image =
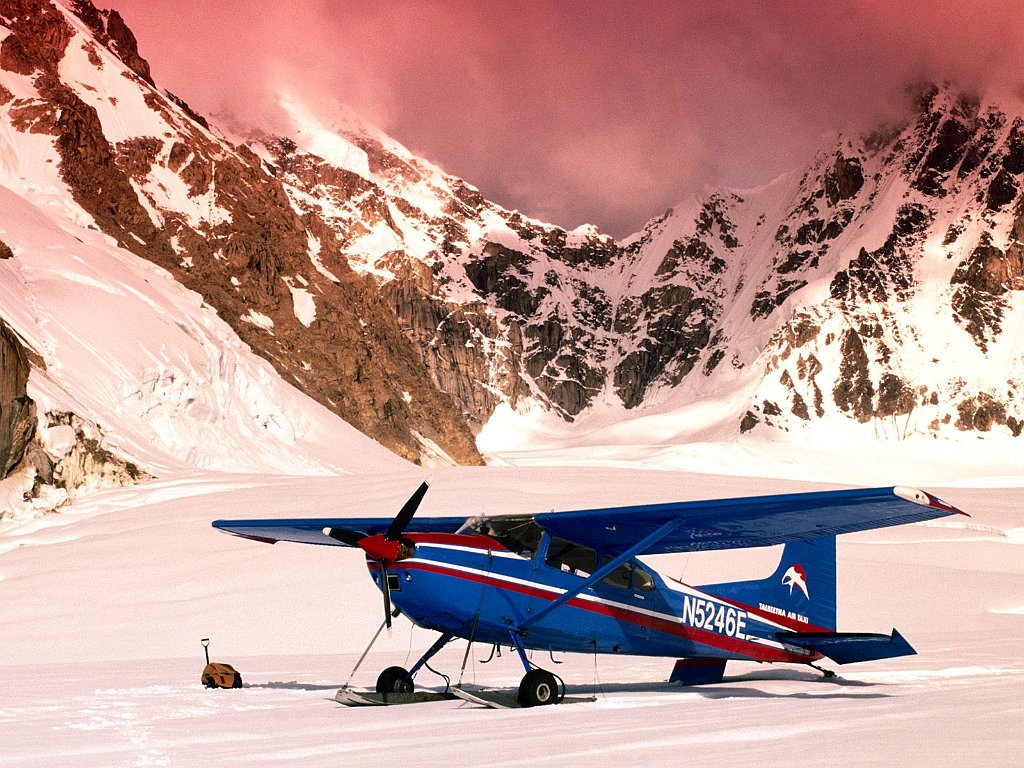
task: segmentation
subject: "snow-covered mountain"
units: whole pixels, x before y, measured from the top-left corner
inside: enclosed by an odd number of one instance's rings
[[[328,271],[317,255],[336,252],[333,235],[321,221],[302,217],[258,157],[244,147],[235,147],[211,131],[181,100],[156,88],[131,34],[115,12],[99,11],[86,0],[62,4],[45,0],[3,0],[0,13],[0,183],[21,196],[51,191],[79,222],[104,232],[122,247],[166,269],[178,282],[197,292],[247,344],[293,384],[400,455],[416,459],[433,454],[466,463],[480,462],[471,435],[455,405],[432,386],[424,364],[374,287],[336,258]]]
[[[70,157],[87,155],[89,146],[77,146],[62,157],[57,146],[72,136],[45,132],[52,120],[69,121],[67,109],[97,115],[65,93],[60,111],[40,93],[59,88],[36,65],[26,64],[29,74],[18,74],[16,38],[4,28],[0,29],[0,99],[5,119],[0,121],[0,410],[0,519],[58,507],[75,498],[80,488],[126,484],[201,470],[298,475],[403,469],[406,463],[297,390],[252,351],[201,295],[187,288],[164,269],[119,246],[81,203],[78,189],[65,181]],[[106,114],[112,125],[144,130],[143,116],[129,110],[139,85],[121,70],[107,73],[106,102],[125,101],[124,110]],[[48,19],[52,27],[87,46],[71,15],[52,5],[40,17],[36,6],[15,12],[6,1],[0,7],[7,24]],[[69,69],[63,75],[89,93],[100,93]],[[128,208],[111,197],[110,210]],[[165,178],[160,189],[174,188]],[[46,39],[62,40],[56,31]],[[83,70],[103,74],[100,67]]]
[[[0,0],[0,182],[10,194],[44,209],[58,228],[81,227],[156,265],[188,289],[287,381],[390,449],[416,461],[480,462],[475,436],[487,453],[499,453],[538,426],[577,444],[610,442],[633,422],[653,440],[721,439],[819,430],[865,440],[925,435],[953,439],[1021,434],[1024,351],[1017,341],[1022,322],[1024,106],[1018,97],[972,97],[949,86],[920,89],[915,117],[905,125],[861,137],[834,137],[806,166],[753,191],[712,190],[683,202],[620,243],[587,225],[570,232],[487,201],[477,189],[414,154],[342,107],[327,112],[283,91],[273,130],[227,122],[218,127],[157,87],[131,33],[116,12],[99,11],[87,0]],[[0,216],[0,232],[18,269],[29,251]]]
[[[983,100],[933,85],[919,90],[917,117],[903,128],[831,140],[805,167],[752,191],[713,191],[686,201],[620,243],[586,226],[570,233],[502,209],[395,144],[349,122],[312,126],[307,112],[285,103],[294,120],[291,138],[254,142],[299,208],[318,211],[337,234],[345,260],[374,279],[425,357],[438,387],[456,399],[476,426],[486,423],[499,403],[526,412],[534,405],[572,420],[597,404],[616,406],[621,418],[705,399],[730,399],[717,435],[724,437],[759,428],[796,429],[808,421],[868,424],[868,436],[947,435],[996,431],[1015,436],[1021,431],[1024,354],[1015,332],[1022,320],[1024,210],[1019,192],[1024,166],[1024,104],[1017,98]]]

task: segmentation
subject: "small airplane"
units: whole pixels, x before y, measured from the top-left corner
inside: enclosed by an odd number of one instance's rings
[[[836,535],[966,513],[921,490],[905,487],[845,490],[707,500],[535,514],[413,518],[429,486],[423,482],[394,518],[347,518],[218,520],[211,525],[225,532],[267,543],[282,541],[362,548],[372,578],[383,594],[385,627],[400,613],[419,626],[440,632],[438,639],[409,670],[391,666],[378,677],[377,692],[413,692],[415,674],[452,639],[514,647],[526,671],[516,696],[520,707],[558,703],[566,692],[558,676],[531,663],[526,650],[621,654],[678,658],[669,680],[689,685],[721,682],[727,660],[806,664],[832,676],[814,662],[826,657],[839,664],[882,659],[917,653],[895,628],[890,635],[836,632]],[[777,570],[767,578],[694,587],[660,575],[638,559],[642,555],[771,546],[784,544]]]

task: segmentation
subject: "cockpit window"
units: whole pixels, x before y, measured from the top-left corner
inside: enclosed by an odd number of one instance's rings
[[[596,571],[597,555],[596,550],[566,541],[552,536],[544,563],[554,568],[583,577],[589,576]]]
[[[476,533],[489,536],[499,542],[509,550],[527,559],[532,559],[536,553],[542,536],[542,530],[534,521],[533,516],[499,516],[490,518],[482,517],[471,519],[460,529],[460,533]]]

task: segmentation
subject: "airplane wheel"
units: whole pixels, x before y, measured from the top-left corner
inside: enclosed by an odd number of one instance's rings
[[[407,670],[398,666],[393,666],[384,670],[378,678],[376,685],[376,691],[379,693],[412,693],[414,689],[414,685]]]
[[[517,701],[521,707],[528,707],[546,705],[556,703],[559,699],[558,683],[554,675],[546,670],[536,669],[527,673],[522,680],[517,697]]]

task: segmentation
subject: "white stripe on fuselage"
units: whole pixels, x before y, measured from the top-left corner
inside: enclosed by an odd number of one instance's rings
[[[493,557],[519,559],[520,560],[525,558],[511,551],[490,549],[460,545],[445,544],[430,542],[416,544],[417,549],[424,548],[432,548],[464,552],[476,554],[486,554]]]
[[[531,588],[550,593],[554,599],[568,591],[549,585],[468,566],[417,556],[400,561],[406,563],[421,563],[445,568],[455,571]],[[620,609],[633,614],[661,620],[682,626],[694,626],[684,623],[682,616],[663,613],[600,597],[591,593],[583,592],[573,598]],[[743,609],[687,585],[665,583],[673,591],[694,599],[704,600],[722,608],[734,610],[741,613],[747,618],[767,625],[774,628],[787,629],[784,626],[762,616],[748,612]],[[783,643],[743,633],[735,635],[736,639],[745,640],[776,648],[783,648]],[[429,544],[417,545],[417,551],[433,547],[472,552],[478,554],[485,554],[482,550],[451,545]],[[523,559],[512,553],[501,553],[505,556],[510,555],[519,559]],[[716,632],[725,637],[730,636],[722,632]]]

